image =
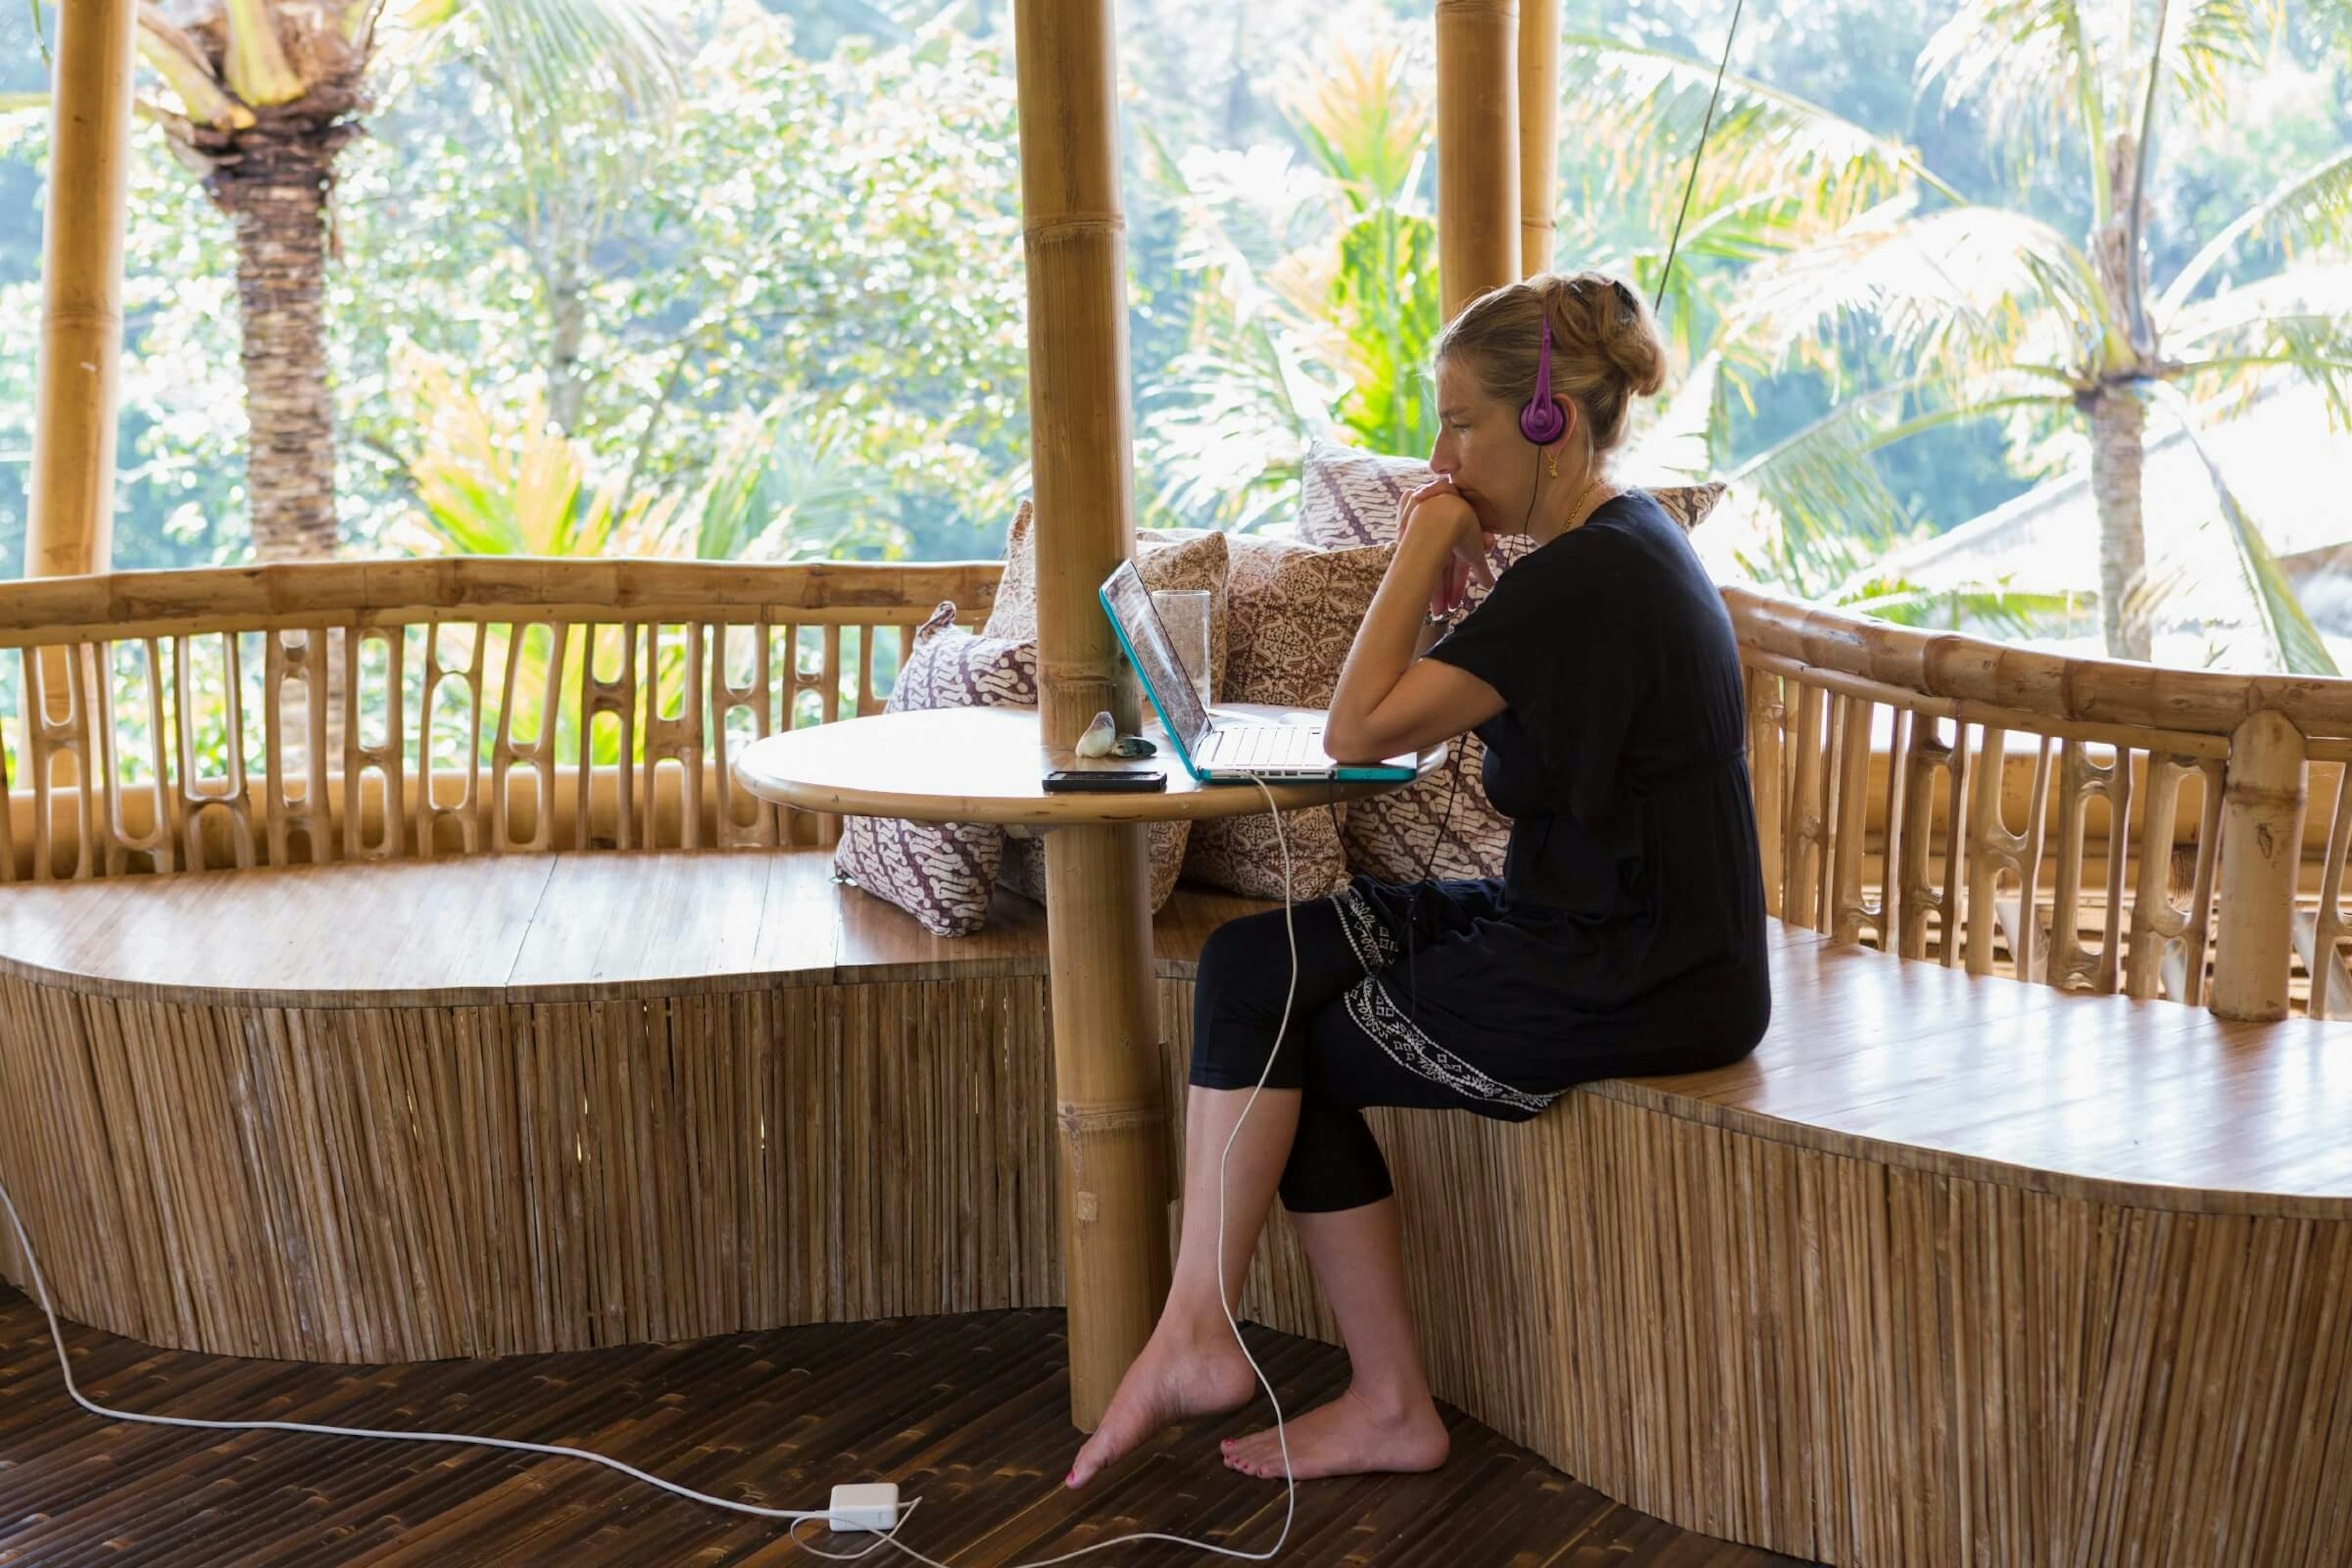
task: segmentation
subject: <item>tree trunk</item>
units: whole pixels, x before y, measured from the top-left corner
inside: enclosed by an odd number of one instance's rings
[[[2142,593],[2146,581],[2146,552],[2142,506],[2142,475],[2146,405],[2126,384],[2131,379],[2155,371],[2155,336],[2143,321],[2136,327],[2132,300],[2144,299],[2147,275],[2145,247],[2135,247],[2130,216],[2136,206],[2145,216],[2133,137],[2120,132],[2111,138],[2106,153],[2116,212],[2090,236],[2090,252],[2111,314],[2100,322],[2103,333],[2098,363],[2102,384],[2077,401],[2091,421],[2092,483],[2101,533],[2100,620],[2107,656],[2147,662],[2152,658],[2150,618]]]
[[[237,139],[235,158],[220,162],[206,181],[208,192],[232,218],[237,245],[242,363],[248,419],[247,491],[255,552],[262,562],[331,560],[338,545],[333,408],[328,380],[323,300],[327,244],[324,216],[335,154],[359,128],[348,121],[269,127]],[[338,769],[341,753],[344,635],[338,627],[311,656],[325,663],[325,765]],[[308,691],[298,680],[282,692],[286,746],[283,761],[289,777],[308,779]],[[324,859],[327,847],[312,844],[310,857]]]
[[[551,324],[549,357],[549,416],[567,437],[577,435],[584,405],[585,383],[581,372],[581,358],[587,318],[585,294],[580,272],[567,268],[551,275],[547,285]]]
[[[248,136],[239,139],[237,161],[222,164],[207,181],[210,193],[234,221],[237,246],[243,365],[248,418],[247,485],[255,552],[263,562],[331,559],[338,542],[333,413],[328,382],[323,300],[326,240],[323,218],[334,153],[345,137],[329,132],[287,137]]]
[[[2092,437],[2092,485],[2101,532],[2100,615],[2105,651],[2112,658],[2147,661],[2151,658],[2150,621],[2143,594],[2146,579],[2146,552],[2142,508],[2142,473],[2146,405],[2129,392],[2108,386],[2093,395],[2088,408]]]

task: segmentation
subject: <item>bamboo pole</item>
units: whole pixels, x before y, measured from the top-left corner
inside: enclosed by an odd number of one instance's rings
[[[1437,196],[1443,310],[1448,321],[1475,296],[1521,278],[1517,211],[1521,197],[1517,101],[1518,0],[1436,0],[1435,34],[1437,79]]]
[[[70,575],[103,570],[110,555],[122,327],[123,266],[135,37],[135,0],[79,0],[59,8],[49,180],[44,226],[43,289],[26,576]]]
[[[2284,716],[2265,709],[2248,717],[2235,731],[2225,777],[2221,853],[2220,929],[2210,1007],[2219,1017],[2268,1022],[2288,1016],[2293,927],[2306,799],[2306,773],[2303,737]]]
[[[1014,13],[1027,281],[1042,728],[1048,745],[1071,745],[1097,710],[1111,710],[1124,731],[1139,726],[1136,689],[1096,595],[1104,578],[1133,552],[1132,492],[1123,216],[1118,183],[1115,28],[1111,0],[1018,0]],[[1161,1142],[1167,1106],[1160,1082],[1143,828],[1110,826],[1066,828],[1047,840],[1046,870],[1061,1226],[1065,1254],[1072,1421],[1094,1431],[1127,1369],[1145,1345],[1168,1291],[1167,1177]]]
[[[1068,747],[1097,710],[1112,710],[1124,731],[1137,727],[1137,693],[1096,593],[1106,575],[1133,553],[1131,454],[1123,217],[1117,149],[1115,29],[1109,0],[1024,0],[1015,14],[1028,314],[1042,721],[1048,745]]]
[[[1517,53],[1517,119],[1521,201],[1520,266],[1523,275],[1533,276],[1552,267],[1556,235],[1558,121],[1560,28],[1559,0],[1520,0]]]
[[[1136,826],[1060,828],[1045,837],[1048,944],[1060,1173],[1058,1213],[1064,1248],[1073,1422],[1084,1431],[1095,1431],[1123,1374],[1150,1339],[1171,1285],[1166,1097],[1160,1077],[1158,1018],[1144,832]]]

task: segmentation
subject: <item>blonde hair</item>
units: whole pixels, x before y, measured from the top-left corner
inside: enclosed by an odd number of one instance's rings
[[[1625,437],[1632,398],[1654,395],[1664,386],[1666,372],[1665,348],[1647,307],[1629,287],[1602,272],[1588,270],[1573,274],[1546,273],[1489,291],[1473,300],[1442,331],[1434,349],[1434,361],[1452,360],[1471,369],[1485,394],[1516,407],[1530,400],[1535,390],[1544,315],[1549,312],[1552,331],[1550,379],[1552,393],[1570,398],[1581,410],[1595,458],[1615,448]]]

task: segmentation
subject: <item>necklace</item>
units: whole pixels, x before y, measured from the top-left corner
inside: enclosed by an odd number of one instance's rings
[[[1600,504],[1605,504],[1609,497],[1605,497],[1588,510],[1584,502],[1603,482],[1601,476],[1597,472],[1591,478],[1571,506],[1570,515],[1571,520],[1560,530],[1562,533],[1572,531],[1582,525]]]

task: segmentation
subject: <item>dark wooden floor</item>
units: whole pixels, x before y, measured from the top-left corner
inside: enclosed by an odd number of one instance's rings
[[[1081,1495],[1060,1485],[1080,1437],[1069,1423],[1061,1312],[1032,1310],[810,1328],[583,1354],[360,1368],[236,1360],[164,1351],[69,1325],[67,1342],[84,1393],[117,1408],[179,1415],[475,1432],[594,1448],[697,1489],[777,1507],[823,1509],[835,1482],[891,1479],[923,1501],[900,1537],[919,1552],[972,1568],[1050,1556],[1136,1530],[1161,1531],[1265,1552],[1283,1529],[1285,1489],[1224,1469],[1217,1440],[1264,1424],[1266,1406],[1175,1428]],[[492,1450],[265,1433],[208,1433],[100,1421],[68,1401],[37,1306],[0,1286],[0,1563],[42,1565],[390,1565],[816,1564],[775,1524],[705,1509],[584,1463]],[[1380,1568],[1759,1568],[1795,1561],[1684,1532],[1614,1504],[1447,1406],[1454,1447],[1437,1473],[1305,1482],[1281,1563]],[[1248,1325],[1249,1343],[1294,1416],[1345,1385],[1343,1352]],[[1232,1561],[1170,1543],[1142,1542],[1084,1560],[1139,1567]],[[855,1552],[877,1540],[803,1524],[803,1534],[827,1552]],[[880,1545],[866,1561],[878,1568],[913,1561]]]

